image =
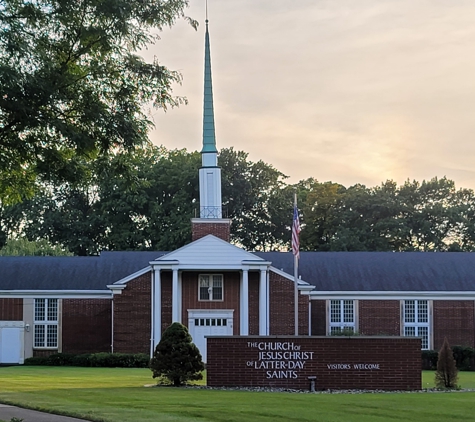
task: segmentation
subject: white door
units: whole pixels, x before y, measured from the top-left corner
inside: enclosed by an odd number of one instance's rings
[[[16,364],[23,363],[23,359],[22,352],[23,349],[22,344],[22,340],[23,328],[9,328],[4,327],[0,329],[0,363],[5,364]]]
[[[189,311],[189,331],[193,341],[200,351],[204,362],[207,362],[207,353],[206,348],[207,344],[206,340],[206,336],[222,336],[233,335],[233,311],[221,311],[205,311],[207,312]]]

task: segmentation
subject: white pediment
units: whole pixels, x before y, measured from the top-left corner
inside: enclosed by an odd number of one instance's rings
[[[245,265],[268,265],[270,263],[255,255],[231,244],[212,235],[208,235],[183,247],[161,257],[154,261],[152,265],[157,265],[174,262],[182,269],[200,269],[204,268],[215,269],[234,269],[241,268]]]

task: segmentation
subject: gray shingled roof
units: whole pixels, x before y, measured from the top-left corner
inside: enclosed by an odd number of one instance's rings
[[[475,291],[475,253],[434,253],[408,252],[404,253],[382,252],[302,252],[298,270],[303,280],[316,286],[316,291]],[[104,252],[98,257],[0,257],[0,290],[105,290],[106,286],[147,267],[149,262],[165,254],[165,252]],[[259,252],[255,255],[272,262],[274,267],[293,276],[293,257],[292,253],[267,252]]]
[[[161,256],[164,252],[103,252],[100,256],[92,257],[0,257],[0,290],[107,290],[106,286],[148,266],[149,262]]]
[[[438,253],[406,252],[300,252],[301,257],[299,263],[299,274],[303,280],[316,286],[316,291],[444,291],[475,291],[475,253],[458,253],[442,252]],[[273,266],[293,275],[293,257],[291,253],[268,252],[255,254],[272,262]]]

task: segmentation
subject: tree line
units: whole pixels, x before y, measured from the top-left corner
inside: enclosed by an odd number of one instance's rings
[[[0,253],[58,254],[93,255],[103,250],[172,250],[191,241],[190,218],[197,216],[199,153],[150,146],[148,133],[153,124],[149,108],[166,109],[186,103],[186,98],[173,95],[173,86],[181,81],[181,74],[155,61],[146,62],[139,52],[159,40],[158,32],[182,18],[197,28],[197,22],[185,15],[189,0],[113,0],[49,1],[3,0],[0,4],[0,183],[0,247],[7,245]],[[321,251],[474,251],[474,195],[471,189],[456,189],[453,181],[444,178],[421,182],[409,181],[400,186],[390,180],[376,187],[356,185],[347,188],[340,184],[310,178],[293,185],[286,183],[286,176],[272,166],[261,161],[251,162],[245,152],[224,148],[220,153],[224,210],[232,221],[232,241],[250,250],[287,250],[290,241],[293,195],[297,192],[302,224],[301,249]]]
[[[230,148],[220,150],[219,163],[222,169],[223,213],[232,220],[231,231],[232,243],[253,251],[289,250],[294,191],[297,193],[301,225],[301,251],[471,251],[475,249],[475,197],[472,189],[456,189],[454,182],[444,177],[421,182],[407,181],[399,186],[392,180],[371,188],[360,184],[348,187],[332,182],[320,182],[312,177],[294,184],[286,184],[286,176],[268,163],[250,161],[247,153]],[[198,170],[202,161],[199,153],[149,145],[135,149],[134,153],[119,153],[81,162],[81,180],[37,183],[34,195],[13,204],[4,204],[0,210],[0,244],[4,245],[8,239],[24,238],[30,241],[48,241],[50,245],[76,255],[96,255],[102,250],[173,250],[191,241],[190,219],[199,215],[199,191]]]

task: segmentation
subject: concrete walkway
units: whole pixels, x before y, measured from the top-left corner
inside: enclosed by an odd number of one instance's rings
[[[11,418],[15,417],[19,419],[23,419],[23,422],[90,422],[83,419],[79,419],[65,416],[55,415],[31,410],[3,404],[0,404],[0,420],[3,420],[7,422],[10,422]]]

